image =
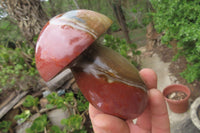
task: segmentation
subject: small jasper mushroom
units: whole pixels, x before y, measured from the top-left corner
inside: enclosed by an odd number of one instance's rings
[[[105,113],[113,115],[123,119],[133,119],[139,116],[143,112],[146,107],[148,99],[147,92],[147,88],[138,73],[138,71],[135,67],[119,54],[112,50],[100,44],[96,41],[99,37],[102,34],[109,28],[112,22],[108,17],[96,12],[88,10],[73,10],[55,17],[50,20],[44,27],[39,36],[36,48],[36,66],[42,78],[46,81],[50,81],[67,68],[70,68],[82,93],[91,104]]]

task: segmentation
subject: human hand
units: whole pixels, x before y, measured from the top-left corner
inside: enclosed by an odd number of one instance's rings
[[[125,121],[117,117],[111,115],[105,114],[102,112],[98,110],[90,104],[89,107],[89,113],[90,117],[95,133],[170,133],[170,127],[168,114],[166,104],[163,96],[161,92],[154,88],[157,88],[157,77],[154,71],[150,69],[144,69],[140,71],[140,75],[143,80],[147,86],[150,90],[148,92],[149,99],[149,103],[147,107],[141,116],[138,117],[135,125],[132,120],[127,120]]]

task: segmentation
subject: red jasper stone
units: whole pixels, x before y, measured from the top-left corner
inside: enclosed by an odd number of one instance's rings
[[[54,77],[65,68],[68,64],[85,50],[94,40],[94,39],[91,35],[86,33],[86,32],[79,30],[69,26],[64,26],[49,24],[47,24],[43,30],[42,33],[39,38],[37,44],[38,44],[36,50],[36,66],[42,78],[46,81],[48,81]]]
[[[49,81],[53,78],[65,68],[72,61],[78,56],[89,46],[102,34],[110,27],[112,21],[107,17],[102,14],[93,11],[87,10],[73,10],[57,16],[51,19],[44,27],[41,32],[37,42],[35,55],[36,59],[36,66],[41,76],[45,81]]]

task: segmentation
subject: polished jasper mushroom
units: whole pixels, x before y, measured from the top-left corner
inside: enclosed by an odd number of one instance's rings
[[[88,10],[73,10],[55,17],[50,20],[44,27],[39,36],[36,48],[36,66],[42,78],[46,81],[50,81],[65,69],[70,68],[82,93],[90,103],[98,109],[108,114],[114,115],[123,119],[132,119],[138,117],[144,110],[147,104],[148,99],[147,94],[147,89],[144,83],[140,77],[137,69],[124,58],[113,50],[101,45],[95,40],[109,28],[112,22],[108,17],[96,12]]]

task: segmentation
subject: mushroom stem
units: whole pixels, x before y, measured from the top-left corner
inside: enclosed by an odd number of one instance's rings
[[[124,58],[113,50],[99,44],[95,42],[85,51],[77,58],[71,63],[69,67],[70,67],[78,85],[80,89],[83,94],[87,99],[89,101],[97,108],[103,111],[103,112],[117,116],[123,119],[135,118],[142,113],[147,104],[147,94],[146,87],[143,82],[138,73],[137,69]],[[131,101],[135,101],[130,105],[125,105],[123,104]]]

